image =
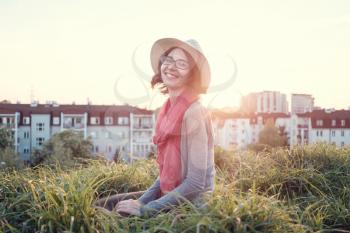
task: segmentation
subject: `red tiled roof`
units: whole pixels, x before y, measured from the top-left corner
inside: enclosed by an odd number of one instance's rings
[[[337,110],[327,113],[325,109],[318,110],[314,110],[311,112],[296,114],[300,118],[311,118],[312,128],[350,128],[350,110]],[[263,123],[265,123],[267,119],[273,119],[275,122],[277,118],[289,118],[291,114],[279,113],[264,113],[250,114],[246,114],[239,112],[233,112],[229,113],[223,112],[219,110],[213,110],[212,113],[213,118],[218,118],[216,119],[222,120],[230,118],[250,118],[250,124],[255,124],[259,121],[257,121],[258,116],[263,118]],[[323,122],[322,126],[317,126],[317,120],[322,120]],[[332,120],[336,120],[336,125],[332,126]],[[341,126],[341,120],[345,120],[345,125]]]
[[[49,114],[53,117],[61,116],[61,112],[65,114],[82,114],[87,113],[89,117],[93,116],[97,116],[103,118],[106,116],[111,116],[115,117],[115,118],[119,116],[128,117],[130,113],[139,114],[152,114],[152,111],[128,105],[60,105],[56,107],[51,105],[39,104],[35,107],[33,107],[29,104],[10,104],[0,103],[0,114],[14,114],[15,112],[19,112],[21,117],[20,122],[21,124],[24,116],[29,116],[32,114]],[[105,121],[101,120],[101,124],[103,125]]]
[[[255,124],[258,122],[257,119],[258,117],[262,117],[264,123],[266,120],[271,118],[275,121],[278,118],[289,118],[290,116],[289,114],[281,113],[256,113],[258,114],[252,113],[235,112],[231,112],[229,113],[218,110],[212,110],[212,115],[215,120],[215,118],[222,119],[227,119],[232,118],[230,119],[243,118],[249,118],[250,122],[250,124]]]
[[[350,110],[336,110],[329,113],[326,112],[325,109],[321,109],[323,110],[315,110],[312,112],[307,114],[311,117],[312,127],[313,128],[350,128]],[[318,126],[316,122],[318,121],[316,120],[322,120],[323,122],[322,126]],[[332,127],[332,120],[336,120],[336,125]],[[343,127],[341,124],[341,120],[345,120],[345,124]]]

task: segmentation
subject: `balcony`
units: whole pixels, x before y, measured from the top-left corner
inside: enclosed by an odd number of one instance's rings
[[[80,130],[84,129],[83,119],[81,118],[65,118],[63,121],[63,128],[65,129],[69,129]]]
[[[133,141],[133,143],[138,143],[143,144],[144,143],[149,144],[147,143],[152,143],[152,138],[134,138]]]
[[[133,128],[134,129],[153,129],[153,128],[152,124],[143,124],[139,125],[141,124],[137,124],[135,125],[134,123]]]
[[[0,128],[14,129],[15,127],[15,123],[0,123]]]

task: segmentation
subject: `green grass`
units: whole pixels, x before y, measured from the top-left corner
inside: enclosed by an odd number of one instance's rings
[[[83,165],[68,169],[67,168],[43,166],[31,169],[0,171],[0,232],[166,232],[337,232],[349,232],[350,226],[350,148],[337,148],[323,143],[290,150],[278,149],[267,152],[254,153],[250,151],[238,152],[228,152],[216,148],[215,157],[217,168],[216,184],[214,193],[208,200],[208,206],[196,209],[191,203],[185,203],[167,213],[162,213],[153,218],[123,217],[93,208],[92,204],[97,198],[124,192],[144,190],[156,179],[158,169],[154,160],[140,161],[131,165],[121,164],[109,164],[99,161],[91,161]]]

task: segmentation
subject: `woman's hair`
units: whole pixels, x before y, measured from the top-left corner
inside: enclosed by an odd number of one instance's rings
[[[173,49],[178,48],[182,50],[190,61],[190,64],[194,64],[195,65],[191,66],[190,76],[189,74],[190,79],[187,83],[189,88],[194,91],[199,95],[200,94],[206,93],[207,89],[207,87],[202,87],[201,82],[201,78],[199,69],[192,56],[185,50],[181,48],[177,47],[172,47],[163,53],[162,55],[168,55]],[[168,93],[168,89],[163,82],[162,78],[161,77],[161,61],[159,61],[158,66],[157,72],[153,77],[151,81],[151,87],[153,88],[158,85],[161,93],[164,94]]]

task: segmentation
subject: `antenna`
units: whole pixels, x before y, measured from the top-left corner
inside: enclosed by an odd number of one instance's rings
[[[33,85],[31,85],[30,92],[30,102],[31,104],[34,100],[34,89]]]

